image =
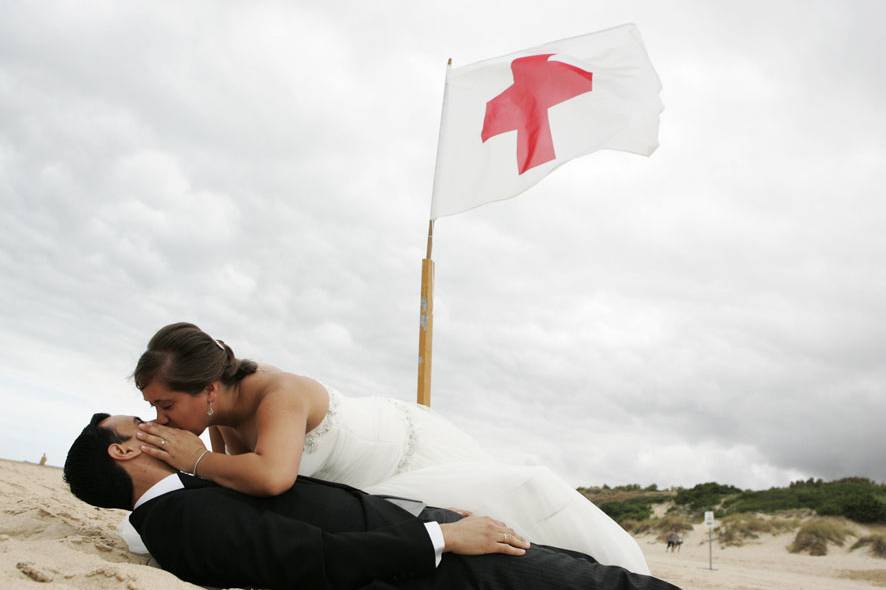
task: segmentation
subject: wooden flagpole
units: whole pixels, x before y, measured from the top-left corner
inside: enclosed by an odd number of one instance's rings
[[[432,253],[434,220],[432,216],[429,221],[426,254],[422,262],[419,346],[419,359],[417,397],[417,403],[430,407],[432,354],[433,312],[434,263],[432,259]],[[439,148],[440,136],[443,132],[448,86],[445,82],[444,87],[443,105],[441,111],[440,130],[438,137],[438,148],[437,161],[435,165],[434,184],[436,188],[437,175],[436,167],[439,163]],[[449,58],[447,64],[447,77],[452,64],[453,59]]]
[[[417,403],[430,407],[430,395],[432,356],[433,312],[433,297],[434,263],[431,258],[432,250],[433,228],[434,220],[429,220],[426,257],[422,261],[422,272],[420,318],[418,388]]]

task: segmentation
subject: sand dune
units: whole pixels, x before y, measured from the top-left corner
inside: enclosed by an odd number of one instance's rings
[[[0,460],[0,587],[11,590],[43,588],[110,589],[139,590],[200,588],[181,581],[156,567],[141,556],[130,554],[115,531],[124,511],[93,508],[75,499],[68,491],[59,469],[32,464]],[[638,538],[654,574],[689,590],[850,590],[876,587],[874,580],[886,587],[886,560],[873,558],[864,553],[837,548],[824,558],[789,554],[785,549],[793,535],[767,536],[745,547],[720,549],[714,544],[714,571],[708,571],[708,551],[704,526],[687,535],[680,553],[666,553],[663,544],[648,536]],[[868,579],[849,579],[848,574]]]
[[[805,554],[790,554],[786,548],[793,541],[794,533],[773,536],[765,535],[741,547],[728,547],[720,549],[715,539],[712,552],[714,572],[709,569],[709,552],[706,527],[698,524],[693,531],[685,535],[683,546],[678,554],[665,552],[665,545],[648,536],[638,538],[653,573],[688,590],[848,590],[877,587],[872,581],[854,580],[849,577],[853,572],[860,577],[881,581],[881,586],[886,586],[886,560],[871,557],[864,551],[848,552],[851,541],[844,547],[830,547],[828,556],[813,557]]]

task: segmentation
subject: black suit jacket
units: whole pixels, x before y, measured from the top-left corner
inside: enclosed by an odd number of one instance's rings
[[[404,510],[380,497],[372,496],[351,487],[300,476],[290,491],[272,498],[256,498],[180,473],[186,489],[168,493],[145,503],[130,514],[130,520],[151,553],[163,568],[183,579],[197,584],[220,587],[342,589],[387,587],[386,581],[394,582],[432,574],[435,569],[434,549],[424,524]]]

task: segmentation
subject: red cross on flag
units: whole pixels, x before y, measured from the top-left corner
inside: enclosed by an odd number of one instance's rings
[[[452,69],[447,74],[430,219],[456,214],[493,201],[511,198],[531,187],[557,167],[574,158],[601,149],[619,150],[649,156],[658,146],[659,115],[664,108],[659,96],[662,85],[649,59],[636,25],[626,24],[611,29],[554,42],[520,52]]]

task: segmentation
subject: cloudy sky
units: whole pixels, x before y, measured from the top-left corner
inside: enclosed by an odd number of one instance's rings
[[[661,147],[650,159],[607,151],[570,162],[521,197],[437,221],[433,406],[512,461],[544,461],[575,485],[633,483],[686,486],[711,479],[759,489],[798,478],[864,475],[885,481],[886,378],[886,202],[886,79],[881,71],[883,6],[880,2],[447,2],[5,2],[0,28],[0,457],[62,463],[69,442],[95,410],[152,416],[128,377],[151,334],[167,322],[193,321],[246,356],[320,379],[346,393],[415,399],[419,292],[446,58],[462,64],[627,22],[637,23],[662,82]]]

